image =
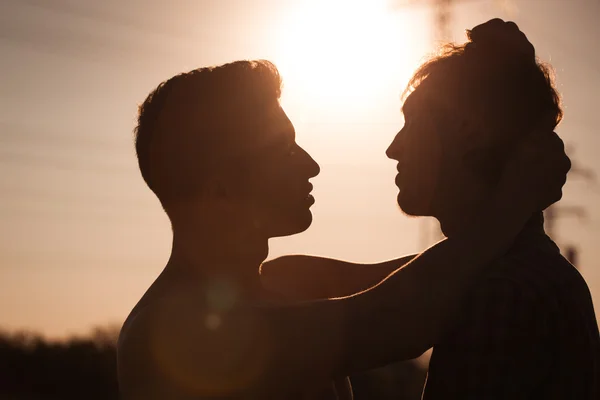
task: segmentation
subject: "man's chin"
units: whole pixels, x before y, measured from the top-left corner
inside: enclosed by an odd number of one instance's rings
[[[425,204],[424,202],[416,201],[413,199],[408,199],[403,196],[400,193],[397,198],[397,203],[401,211],[408,216],[415,217],[430,216],[431,212]]]
[[[312,213],[308,211],[302,215],[297,215],[292,218],[280,223],[279,223],[267,232],[267,236],[270,238],[281,237],[289,236],[301,233],[305,231],[309,228],[312,223]]]

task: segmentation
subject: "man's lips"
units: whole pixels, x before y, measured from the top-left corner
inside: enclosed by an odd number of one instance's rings
[[[306,196],[304,200],[309,206],[313,205],[315,202],[315,201],[314,197],[310,194]]]
[[[398,163],[397,168],[397,174],[395,178],[395,182],[398,187],[400,187],[400,185],[402,178],[405,174],[405,166],[402,164]]]
[[[309,205],[309,206],[315,203],[315,200],[311,193],[313,189],[313,185],[310,183],[308,183],[306,189],[306,193],[308,194],[304,197],[303,201]]]

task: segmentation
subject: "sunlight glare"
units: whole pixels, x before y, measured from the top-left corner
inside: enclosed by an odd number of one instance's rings
[[[416,52],[420,50],[413,40],[416,32],[408,14],[391,11],[386,0],[315,0],[305,2],[290,11],[280,30],[278,57],[275,61],[281,72],[284,82],[284,100],[291,97],[306,104],[312,109],[330,113],[366,111],[381,101],[382,94],[388,95],[390,90],[399,95],[405,82],[416,66],[414,61]]]

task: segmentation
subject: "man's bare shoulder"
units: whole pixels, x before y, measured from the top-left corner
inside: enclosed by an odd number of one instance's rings
[[[119,371],[123,381],[128,381],[129,372],[149,380],[148,384],[155,385],[159,380],[161,386],[192,393],[197,397],[228,396],[235,392],[256,386],[266,368],[269,346],[266,326],[254,308],[228,303],[218,306],[212,305],[203,292],[182,286],[163,291],[158,295],[147,295],[133,310],[123,328],[119,341]]]
[[[175,284],[165,290],[149,291],[132,310],[123,327],[121,334],[122,345],[131,340],[146,342],[159,340],[174,345],[188,339],[194,338],[196,349],[203,343],[209,344],[214,340],[219,338],[224,340],[231,335],[240,335],[248,329],[241,330],[240,325],[252,319],[260,319],[256,308],[225,302],[216,305],[205,292],[197,288],[181,284]]]

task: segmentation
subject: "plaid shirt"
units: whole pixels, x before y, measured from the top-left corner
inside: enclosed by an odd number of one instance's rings
[[[473,291],[461,317],[450,333],[433,350],[428,377],[423,400],[454,399],[539,399],[600,400],[600,338],[590,293],[585,282],[577,270],[560,255],[558,248],[543,231],[543,220],[532,221],[524,230],[509,253],[500,260],[498,268]]]

